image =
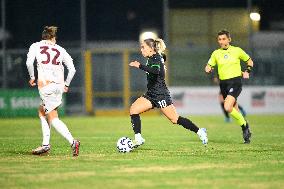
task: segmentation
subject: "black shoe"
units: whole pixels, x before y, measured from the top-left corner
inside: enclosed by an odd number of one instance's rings
[[[250,143],[250,139],[252,134],[250,131],[250,129],[248,123],[244,126],[242,126],[243,135],[244,143],[245,144],[249,144]]]

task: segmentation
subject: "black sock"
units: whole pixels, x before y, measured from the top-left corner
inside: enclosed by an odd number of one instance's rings
[[[199,128],[192,122],[188,119],[180,116],[179,117],[177,121],[177,125],[178,124],[184,127],[185,128],[190,130],[196,133],[198,132]]]
[[[131,117],[131,121],[134,133],[137,134],[137,133],[141,133],[141,124],[140,115],[138,114],[134,114],[130,115]]]
[[[229,114],[228,113],[224,108],[224,102],[221,102],[220,104],[224,114],[226,118],[229,118]]]

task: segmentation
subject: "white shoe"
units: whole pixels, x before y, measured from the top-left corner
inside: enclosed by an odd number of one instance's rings
[[[206,128],[200,128],[197,133],[200,139],[204,145],[207,145],[208,143],[207,133]]]
[[[47,153],[50,151],[50,145],[42,145],[44,146],[40,146],[35,149],[32,150],[32,154],[37,155],[39,155]]]
[[[145,139],[143,138],[142,137],[140,133],[136,134],[135,135],[135,140],[133,142],[133,148],[137,148],[139,146],[144,144],[145,143]]]

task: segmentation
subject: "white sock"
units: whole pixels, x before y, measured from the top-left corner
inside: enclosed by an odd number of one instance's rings
[[[54,118],[51,122],[52,125],[57,131],[59,133],[66,139],[67,139],[71,146],[73,143],[73,141],[74,139],[72,135],[69,131],[67,127],[62,121],[57,118]]]
[[[49,145],[50,139],[50,128],[46,119],[44,116],[40,116],[40,118],[42,129],[42,134],[43,138],[42,143],[43,147],[45,145]]]

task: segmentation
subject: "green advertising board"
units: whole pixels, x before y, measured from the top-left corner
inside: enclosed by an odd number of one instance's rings
[[[38,115],[37,111],[41,101],[37,90],[33,90],[31,89],[29,90],[0,90],[0,116],[1,118],[8,117],[15,117],[32,116],[36,116]],[[63,102],[59,110],[60,115],[64,115],[64,96],[63,98]]]

